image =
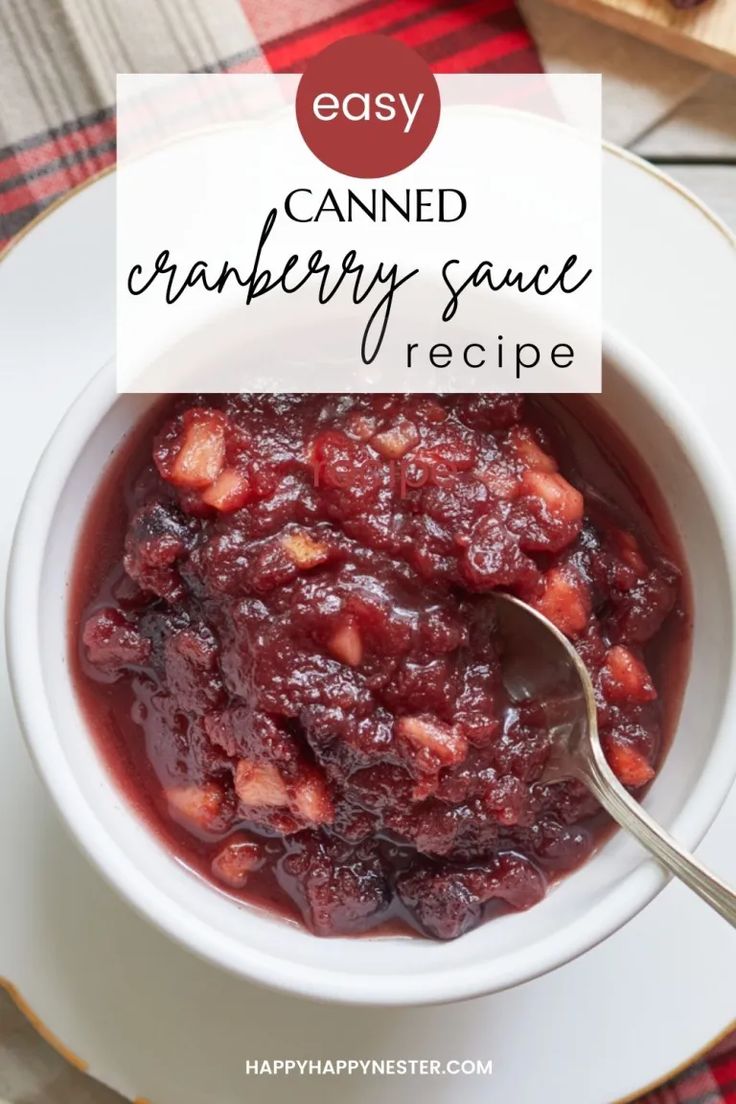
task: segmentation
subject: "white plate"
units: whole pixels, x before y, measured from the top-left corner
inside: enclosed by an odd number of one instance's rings
[[[249,1057],[372,1057],[493,1058],[493,1077],[418,1077],[424,1104],[445,1104],[462,1092],[469,1102],[564,1100],[566,1104],[605,1104],[662,1077],[722,1032],[733,1018],[736,968],[732,930],[679,886],[671,885],[646,910],[601,946],[556,972],[509,992],[459,1005],[417,1010],[344,1009],[310,1004],[249,986],[188,955],[139,918],[109,890],[67,839],[30,767],[12,712],[6,680],[0,681],[0,886],[0,970],[54,1036],[88,1064],[91,1073],[129,1097],[161,1104],[228,1104],[280,1100],[293,1093],[302,1101],[405,1101],[410,1088],[405,1078],[298,1078],[290,1082],[246,1074]],[[728,463],[732,463],[733,386],[728,359],[736,346],[736,250],[727,230],[676,185],[620,151],[608,150],[605,160],[605,317],[667,369],[705,417]],[[110,175],[77,193],[14,247],[0,268],[4,399],[0,448],[0,498],[8,523],[0,536],[0,563],[5,563],[12,526],[31,467],[64,408],[87,379],[111,355],[114,337],[113,291],[114,181]],[[732,881],[736,881],[736,793],[701,846],[701,855]]]

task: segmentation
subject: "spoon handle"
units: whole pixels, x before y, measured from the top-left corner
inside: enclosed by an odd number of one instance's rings
[[[585,773],[583,779],[608,813],[624,828],[637,838],[658,862],[687,885],[732,925],[736,927],[736,893],[717,877],[711,873],[660,826],[651,817],[620,783],[606,761],[599,744],[595,740],[590,746],[585,757]]]

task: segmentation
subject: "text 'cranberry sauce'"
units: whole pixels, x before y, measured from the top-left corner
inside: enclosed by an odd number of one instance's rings
[[[225,395],[167,399],[119,450],[91,505],[77,556],[71,606],[72,653],[76,684],[93,732],[122,787],[182,861],[234,895],[302,919],[318,936],[362,932],[391,921],[441,939],[454,938],[501,910],[528,908],[543,897],[549,884],[589,855],[609,824],[582,784],[541,780],[550,746],[544,701],[511,702],[502,683],[501,646],[486,593],[498,588],[517,594],[547,615],[574,641],[595,683],[604,751],[622,783],[636,791],[651,782],[676,715],[690,646],[683,568],[670,521],[655,489],[633,452],[587,400],[534,401],[515,396]]]

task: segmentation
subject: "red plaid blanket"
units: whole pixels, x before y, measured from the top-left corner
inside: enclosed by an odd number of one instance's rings
[[[207,66],[209,70],[239,72],[264,68],[264,62],[274,71],[299,72],[305,60],[337,38],[356,33],[375,32],[388,33],[418,49],[439,72],[491,71],[528,72],[541,70],[535,47],[516,9],[514,0],[473,0],[467,3],[438,3],[433,0],[370,0],[358,5],[343,6],[339,0],[333,2],[268,4],[265,0],[245,0],[246,12],[261,44],[260,50],[238,51]],[[0,151],[0,249],[51,201],[115,162],[115,112],[111,105],[83,117],[66,119],[46,131],[20,138]],[[314,23],[307,12],[311,7],[334,12]]]
[[[234,50],[208,60],[200,67],[209,71],[240,72],[268,67],[275,71],[299,72],[306,60],[334,40],[350,34],[373,32],[388,33],[417,49],[438,72],[533,72],[541,69],[535,46],[512,0],[367,0],[359,4],[346,0],[241,0],[259,45],[234,44]],[[108,105],[75,117],[62,118],[44,130],[13,138],[0,151],[0,248],[8,244],[39,212],[79,184],[110,166],[115,161],[115,124],[113,107]],[[736,1104],[736,1030],[705,1055],[676,1076],[638,1098],[637,1104]]]

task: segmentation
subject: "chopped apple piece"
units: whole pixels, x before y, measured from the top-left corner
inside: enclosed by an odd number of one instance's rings
[[[113,607],[109,607],[96,611],[85,623],[82,637],[90,662],[103,670],[114,673],[128,666],[142,665],[148,661],[152,649],[151,640],[143,636],[121,611]]]
[[[388,429],[374,435],[371,439],[370,444],[380,455],[389,460],[398,460],[421,441],[416,425],[411,421],[403,417],[399,417],[395,424]]]
[[[330,550],[328,544],[314,538],[304,530],[293,530],[283,536],[282,543],[287,553],[294,563],[302,570],[306,570],[324,563],[330,558]]]
[[[276,767],[269,763],[258,763],[240,758],[235,771],[235,791],[242,804],[258,808],[287,806],[289,800],[286,786]]]
[[[557,472],[558,468],[556,460],[543,450],[535,438],[531,429],[525,426],[515,426],[510,430],[508,439],[520,463],[527,469],[549,473]]]
[[[201,499],[205,504],[225,513],[232,512],[244,506],[250,497],[250,484],[246,475],[233,468],[225,468],[211,485],[201,493]]]
[[[602,672],[602,688],[608,701],[633,701],[642,702],[651,701],[657,698],[657,693],[645,664],[624,645],[615,645],[608,650]]]
[[[225,419],[216,411],[193,410],[188,412],[182,424],[179,447],[168,477],[171,482],[180,487],[190,489],[200,489],[208,486],[216,480],[224,465],[226,445],[225,436]]]
[[[334,806],[324,778],[316,771],[311,771],[301,778],[294,787],[291,805],[292,810],[297,813],[310,823],[315,825],[332,823],[334,816]]]
[[[606,754],[609,764],[619,780],[623,785],[635,788],[639,788],[647,784],[654,777],[655,771],[642,754],[629,745],[609,741],[606,750]]]
[[[541,596],[531,603],[538,611],[548,618],[565,635],[574,636],[585,629],[591,610],[591,602],[588,587],[574,568],[563,569],[559,567],[552,567],[544,577],[544,590]]]
[[[518,494],[521,483],[519,476],[511,464],[500,461],[494,461],[480,473],[480,478],[490,493],[496,498],[506,501],[513,500]]]
[[[347,620],[332,634],[328,641],[328,648],[334,657],[349,666],[356,667],[360,665],[363,655],[363,644],[361,635],[358,629],[351,620]]]
[[[165,792],[170,811],[179,820],[198,829],[207,831],[216,830],[221,827],[224,798],[224,792],[220,785],[213,781],[209,781],[200,786],[193,783],[170,787]]]
[[[416,747],[428,749],[444,763],[456,763],[462,761],[467,753],[467,742],[456,729],[433,718],[414,716],[403,716],[396,721],[396,731]]]
[[[537,497],[543,500],[550,513],[569,523],[577,523],[583,520],[584,502],[582,494],[575,488],[559,473],[534,470],[527,470],[522,477],[522,493]]]
[[[234,889],[241,889],[246,885],[249,874],[259,866],[263,860],[262,849],[255,843],[244,837],[236,836],[227,842],[217,853],[213,858],[211,866],[212,874],[221,882]]]
[[[354,412],[348,416],[347,423],[347,428],[351,435],[363,442],[367,441],[372,437],[375,432],[375,419],[368,415],[358,412]]]
[[[623,530],[614,530],[612,534],[617,551],[621,559],[640,577],[644,576],[647,572],[647,565],[641,552],[638,540],[633,533]]]

